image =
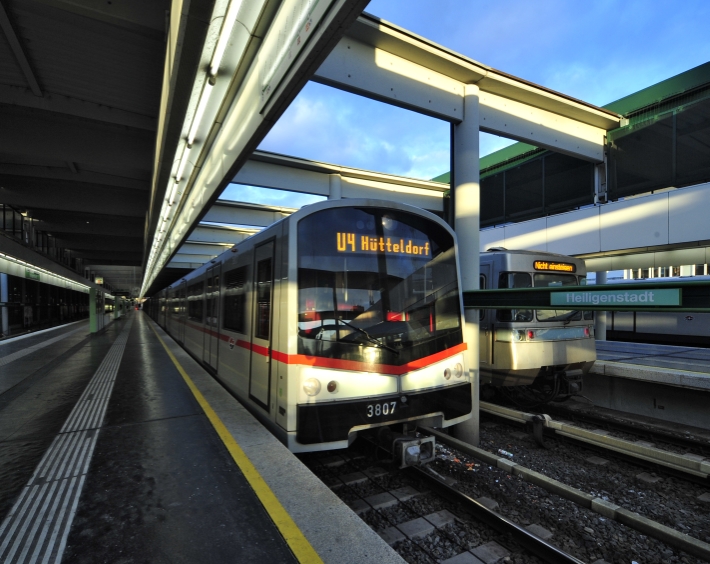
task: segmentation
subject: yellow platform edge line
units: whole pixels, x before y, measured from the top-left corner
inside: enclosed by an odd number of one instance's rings
[[[183,368],[151,323],[151,328],[200,405],[237,465],[244,475],[260,501],[299,562],[311,564],[324,563],[318,554],[288,513],[255,467]]]

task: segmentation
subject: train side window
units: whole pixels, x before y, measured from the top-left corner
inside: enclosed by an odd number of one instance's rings
[[[225,283],[224,314],[223,316],[225,328],[242,334],[246,333],[245,329],[246,311],[246,282],[248,273],[247,266],[242,266],[225,273]]]
[[[201,281],[188,286],[188,316],[190,320],[201,322],[203,321],[204,312],[203,303],[203,282]]]
[[[499,274],[498,289],[509,288],[528,288],[532,287],[532,279],[530,273],[524,272],[504,272]],[[525,310],[497,310],[497,317],[498,321],[519,322],[530,322],[533,318],[533,310],[523,309]]]
[[[271,258],[257,262],[257,320],[255,332],[256,337],[262,339],[269,339],[271,300],[272,273]]]
[[[486,289],[486,276],[482,274],[479,277],[479,288],[482,289]],[[481,321],[485,318],[486,314],[486,310],[481,309],[480,311],[479,309],[479,321]]]

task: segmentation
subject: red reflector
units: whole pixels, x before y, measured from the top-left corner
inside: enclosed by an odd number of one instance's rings
[[[532,330],[528,330],[527,333],[527,338],[530,340],[534,339],[535,335],[534,331]]]
[[[394,321],[408,321],[410,318],[409,313],[403,312],[387,312],[386,316],[386,320],[391,322]]]
[[[588,327],[585,327],[584,330],[584,335],[585,337],[589,337],[590,335],[590,331]]]

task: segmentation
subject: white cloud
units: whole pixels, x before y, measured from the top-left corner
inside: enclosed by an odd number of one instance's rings
[[[294,101],[261,144],[260,149],[341,165],[418,178],[432,178],[448,168],[449,125],[445,122],[314,83],[309,83]]]

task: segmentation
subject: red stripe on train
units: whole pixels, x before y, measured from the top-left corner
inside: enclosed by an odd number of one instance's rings
[[[420,369],[455,355],[467,349],[466,343],[462,343],[453,347],[403,365],[397,365],[375,364],[358,361],[334,359],[297,354],[291,355],[275,350],[271,350],[271,357],[275,360],[284,364],[301,365],[352,371],[375,372],[393,375],[401,375],[411,371]],[[243,340],[235,339],[234,345],[263,356],[269,356],[269,348],[257,344],[253,344]],[[190,327],[204,332],[230,344],[232,338],[224,334],[219,334],[213,330],[188,323]]]

